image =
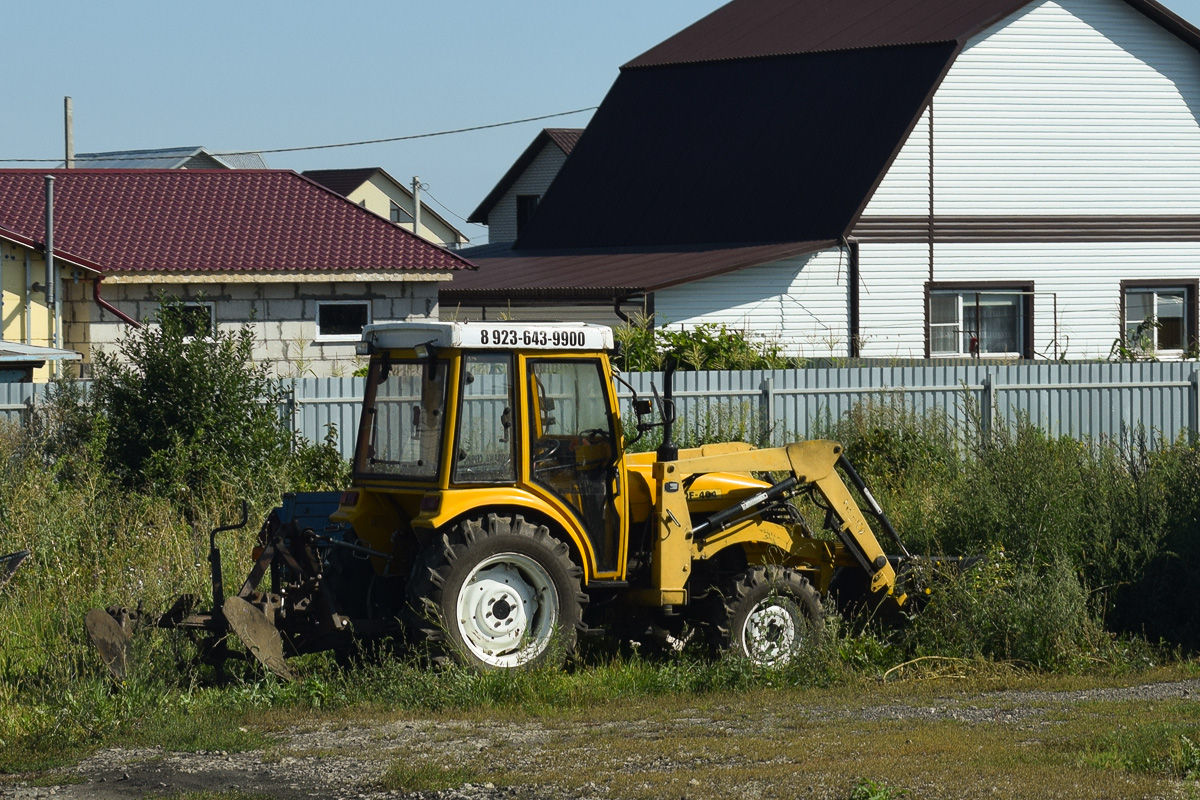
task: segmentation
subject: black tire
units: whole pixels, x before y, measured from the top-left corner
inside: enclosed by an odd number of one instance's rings
[[[783,666],[805,650],[819,644],[823,625],[823,611],[819,595],[810,582],[797,571],[777,566],[754,566],[737,575],[713,597],[714,609],[710,619],[713,644],[720,650],[745,658],[760,666]]]
[[[574,651],[578,630],[582,628],[582,609],[588,598],[580,590],[581,569],[571,562],[568,545],[552,537],[546,526],[534,526],[521,516],[509,517],[494,514],[462,521],[455,530],[439,536],[418,561],[407,591],[408,605],[416,615],[415,632],[432,646],[435,658],[451,657],[463,664],[483,669],[504,669],[561,666]]]

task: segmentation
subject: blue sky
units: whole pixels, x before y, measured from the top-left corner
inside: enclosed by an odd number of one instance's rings
[[[63,96],[73,97],[77,152],[198,145],[215,150],[274,149],[394,137],[500,122],[598,105],[616,77],[620,65],[723,4],[721,0],[483,0],[316,2],[312,0],[189,3],[130,1],[41,0],[10,5],[5,14],[8,37],[3,45],[5,120],[0,137],[0,159],[62,159]],[[591,113],[495,129],[407,142],[267,155],[268,166],[299,170],[379,165],[403,182],[419,174],[430,196],[457,215],[468,216],[542,127],[584,127]],[[1200,24],[1200,0],[1169,0],[1166,5],[1194,24]],[[463,224],[434,203],[434,207],[478,243],[486,239],[485,229]],[[6,162],[7,167],[40,165]]]

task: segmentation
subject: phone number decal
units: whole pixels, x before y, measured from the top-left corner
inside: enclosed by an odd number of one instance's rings
[[[575,330],[518,329],[506,328],[481,328],[479,332],[479,344],[497,347],[535,347],[580,348],[587,347],[587,335],[585,331]]]

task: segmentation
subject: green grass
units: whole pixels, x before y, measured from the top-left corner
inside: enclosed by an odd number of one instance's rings
[[[418,792],[435,792],[458,788],[469,783],[483,782],[480,778],[480,773],[469,767],[458,765],[441,765],[427,761],[415,763],[405,760],[392,763],[378,781],[379,787],[385,790],[409,793]]]

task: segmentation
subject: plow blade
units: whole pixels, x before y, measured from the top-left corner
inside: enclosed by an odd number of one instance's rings
[[[130,635],[113,616],[103,609],[94,608],[85,615],[85,626],[89,639],[100,655],[103,662],[115,680],[119,683],[123,682],[126,674],[127,656]]]
[[[232,630],[256,659],[272,672],[283,679],[291,681],[295,679],[287,666],[284,659],[282,639],[279,632],[262,611],[241,597],[232,595],[225,602],[222,609],[226,620]]]

